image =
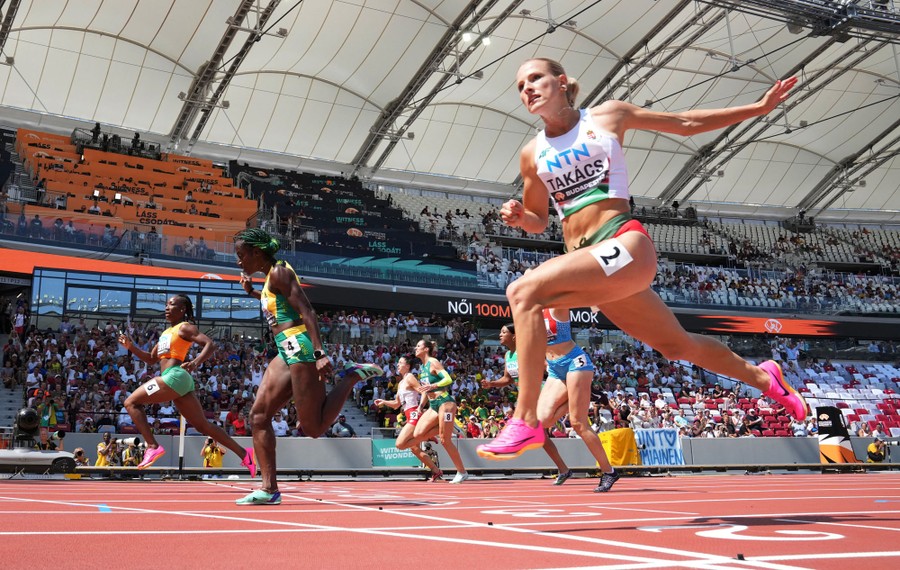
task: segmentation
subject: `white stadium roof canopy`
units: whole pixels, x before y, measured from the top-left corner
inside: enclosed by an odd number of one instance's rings
[[[593,105],[612,97],[670,112],[755,102],[776,79],[796,74],[801,80],[792,99],[765,119],[747,121],[733,128],[687,138],[640,131],[630,131],[625,142],[633,195],[651,200],[693,202],[701,211],[731,214],[752,210],[797,211],[828,218],[897,222],[900,198],[900,4],[894,0],[697,1],[693,0],[285,0],[1,0],[0,48],[0,123],[63,132],[99,121],[112,131],[140,131],[142,138],[201,156],[311,171],[355,173],[374,182],[503,197],[518,191],[518,150],[534,135],[540,121],[522,108],[514,86],[515,71],[527,57],[557,58],[580,83],[582,104]]]

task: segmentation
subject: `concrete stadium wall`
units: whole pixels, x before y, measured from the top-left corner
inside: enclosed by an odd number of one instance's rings
[[[704,439],[681,439],[685,463],[689,465],[757,465],[782,464],[819,464],[818,440],[814,438],[766,438]],[[277,444],[278,469],[293,469],[362,470],[372,468],[371,438],[335,439],[279,438]],[[539,451],[531,452],[513,460],[498,462],[485,460],[476,455],[475,447],[487,440],[463,439],[457,441],[461,456],[468,469],[493,469],[554,468],[547,455]],[[573,468],[592,468],[595,464],[585,445],[578,439],[553,439],[565,461]],[[77,447],[84,448],[93,465],[97,455],[96,448],[101,439],[97,434],[70,433],[65,437],[65,451],[71,451]],[[205,436],[187,436],[185,440],[184,467],[198,468],[203,466],[200,452],[205,442]],[[158,439],[168,452],[154,465],[160,467],[178,467],[178,437],[161,435]],[[850,438],[856,457],[864,461],[866,456],[866,447],[872,439]],[[223,458],[223,468],[240,468],[240,460],[230,450]],[[442,469],[453,469],[451,460],[441,446],[435,445]],[[250,437],[238,437],[237,441],[244,446],[252,445]],[[114,436],[121,439],[129,436]],[[900,449],[896,459],[900,459]]]

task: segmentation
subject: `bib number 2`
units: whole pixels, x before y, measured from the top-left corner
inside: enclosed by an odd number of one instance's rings
[[[612,275],[633,261],[633,258],[619,239],[613,238],[603,242],[589,251],[596,259],[607,276]]]

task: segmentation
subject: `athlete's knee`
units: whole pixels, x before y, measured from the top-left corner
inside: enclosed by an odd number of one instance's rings
[[[318,438],[325,434],[330,425],[326,424],[309,422],[303,422],[301,419],[300,424],[304,435],[314,439]]]
[[[124,405],[128,411],[137,410],[143,410],[144,405],[139,402],[136,395],[132,394],[125,400]]]
[[[260,406],[259,407],[254,405],[251,409],[248,418],[252,431],[263,430],[267,428],[271,428],[271,423],[267,418],[271,416],[265,412],[264,407]]]
[[[576,418],[570,416],[569,422],[571,427],[573,431],[580,435],[586,433],[590,430],[590,425],[585,418],[580,417]]]
[[[506,291],[507,297],[510,305],[513,310],[529,309],[542,310],[541,301],[538,288],[532,284],[532,280],[526,275],[507,285]]]

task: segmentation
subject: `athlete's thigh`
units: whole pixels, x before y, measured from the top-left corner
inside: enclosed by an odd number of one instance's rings
[[[449,430],[447,433],[452,433],[453,427],[455,424],[456,413],[458,408],[456,403],[452,401],[441,404],[439,411],[439,421],[443,429]]]
[[[618,300],[614,302],[602,302],[598,307],[603,314],[618,328],[629,335],[655,348],[660,349],[678,341],[680,337],[687,334],[671,310],[652,289],[648,288],[627,298]]]
[[[321,417],[322,405],[326,398],[325,383],[320,380],[314,363],[299,363],[290,366],[291,381],[295,405],[297,407],[298,417],[302,420],[306,417]]]
[[[415,427],[414,436],[417,439],[427,434],[438,427],[438,423],[439,417],[437,411],[427,408],[421,415]]]
[[[268,365],[258,389],[256,398],[252,407],[253,412],[258,413],[274,414],[276,410],[282,407],[290,400],[292,393],[291,375],[288,366],[280,356],[276,356]]]
[[[398,448],[406,446],[415,440],[415,430],[416,426],[411,424],[407,423],[401,430],[396,440],[395,444]]]
[[[558,308],[575,308],[587,305],[596,305],[599,301],[608,302],[628,297],[650,286],[656,273],[657,258],[653,243],[641,232],[627,232],[621,236],[550,259],[511,284],[507,293],[522,292],[542,306]]]
[[[568,372],[566,385],[568,393],[569,414],[583,419],[587,417],[590,403],[591,391],[591,383],[593,379],[593,371],[583,370]]]
[[[554,377],[549,377],[542,388],[539,396],[537,408],[538,418],[545,427],[550,425],[563,416],[568,408],[568,394],[566,384]]]

